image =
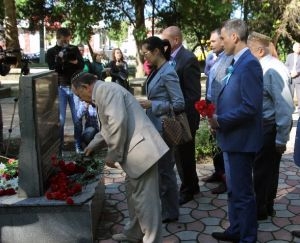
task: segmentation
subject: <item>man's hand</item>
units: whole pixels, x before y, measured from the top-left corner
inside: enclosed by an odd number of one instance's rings
[[[139,99],[139,102],[143,109],[146,109],[151,108],[152,104],[150,100],[141,99],[140,101]]]
[[[217,115],[214,114],[212,118],[208,118],[208,121],[211,128],[211,130],[215,130],[220,127],[219,126],[219,125],[217,121]]]
[[[294,78],[298,76],[298,72],[296,71],[292,71],[291,73],[291,77]]]
[[[279,154],[283,154],[286,150],[286,145],[278,144],[276,144],[276,150]]]
[[[117,169],[121,168],[116,165],[116,162],[112,161],[105,161],[105,163],[108,167],[116,169]]]
[[[87,147],[84,149],[84,154],[87,156],[92,155],[90,154],[94,151],[93,150]]]

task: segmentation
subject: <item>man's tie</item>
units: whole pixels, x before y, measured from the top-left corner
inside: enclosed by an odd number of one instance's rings
[[[226,70],[226,75],[223,79],[222,81],[223,85],[227,85],[230,77],[231,77],[232,74],[234,70],[234,66],[233,68],[235,60],[233,59],[232,58],[231,64]]]

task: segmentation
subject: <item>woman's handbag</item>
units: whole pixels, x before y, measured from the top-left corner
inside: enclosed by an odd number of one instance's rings
[[[162,120],[163,134],[163,136],[165,140],[169,146],[174,146],[185,143],[192,140],[192,137],[186,114],[183,112],[179,114],[175,115],[173,109],[171,109],[170,115]]]

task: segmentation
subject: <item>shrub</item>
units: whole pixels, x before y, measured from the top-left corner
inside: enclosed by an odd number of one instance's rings
[[[214,155],[218,150],[215,138],[214,137],[211,133],[210,130],[207,120],[203,119],[204,120],[201,120],[199,128],[196,133],[195,142],[196,157],[198,160],[202,158],[209,157],[213,157]]]

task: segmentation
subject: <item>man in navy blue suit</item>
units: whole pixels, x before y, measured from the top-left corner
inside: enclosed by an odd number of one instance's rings
[[[223,87],[218,97],[216,113],[209,121],[211,128],[216,130],[218,144],[223,152],[225,167],[226,179],[228,190],[228,214],[230,225],[224,232],[215,232],[211,235],[218,240],[248,243],[255,243],[257,239],[257,230],[256,205],[253,185],[252,174],[253,164],[256,152],[258,152],[262,146],[262,111],[263,89],[263,74],[261,66],[259,62],[251,53],[247,46],[247,42],[248,31],[246,23],[238,19],[233,19],[225,22],[222,27],[221,32],[221,36],[226,54],[234,56],[234,63],[228,70],[229,72],[223,80]]]

